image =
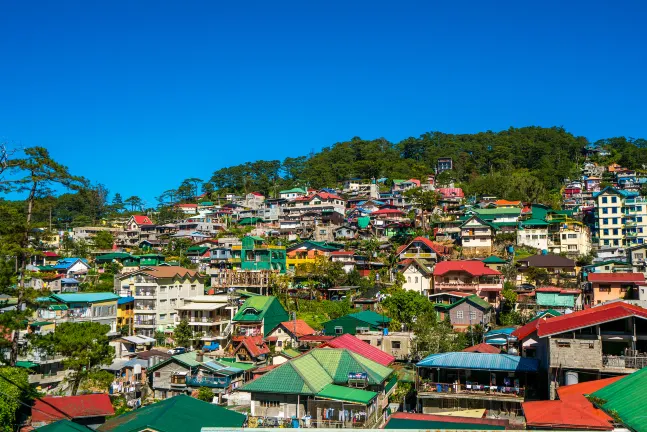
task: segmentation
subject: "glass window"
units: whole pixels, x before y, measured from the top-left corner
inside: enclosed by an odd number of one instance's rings
[[[462,310],[458,310],[456,315],[458,319],[463,319],[464,315],[463,316],[463,312]]]
[[[616,196],[612,196],[611,199],[611,203],[617,203],[617,198]]]
[[[603,209],[602,207],[602,214],[607,214],[608,212],[608,208],[604,207]]]
[[[600,199],[602,200],[601,202],[605,204],[607,203],[607,198],[608,197],[604,196]]]

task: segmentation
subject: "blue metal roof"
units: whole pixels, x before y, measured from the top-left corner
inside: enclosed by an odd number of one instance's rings
[[[467,352],[452,352],[448,353],[434,354],[429,356],[417,363],[418,367],[446,368],[455,369],[485,370],[494,371],[523,372],[537,372],[538,368],[538,360],[506,354],[494,354]]]
[[[484,336],[486,337],[498,335],[510,335],[515,329],[515,327],[506,327],[504,328],[496,329],[488,331]]]
[[[97,293],[74,293],[58,294],[54,294],[50,297],[61,302],[68,303],[73,303],[78,302],[83,303],[87,302],[88,303],[101,302],[106,301],[117,300],[120,298],[116,294],[107,292],[101,292]]]
[[[71,278],[62,278],[61,281],[62,283],[79,284],[80,282],[78,280]]]
[[[117,302],[119,306],[120,305],[129,303],[134,302],[134,297],[120,297]]]

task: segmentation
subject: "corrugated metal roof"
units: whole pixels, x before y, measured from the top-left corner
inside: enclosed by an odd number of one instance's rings
[[[345,387],[332,384],[328,384],[316,395],[319,397],[330,399],[359,403],[366,405],[368,404],[377,397],[377,393],[360,389]]]
[[[323,344],[322,346],[328,346],[334,348],[343,348],[348,349],[362,356],[378,363],[382,365],[387,366],[395,361],[395,357],[385,352],[380,349],[369,344],[350,334],[345,334]]]
[[[647,319],[647,310],[643,308],[622,302],[617,302],[604,305],[544,320],[536,320],[536,325],[538,336],[543,337],[561,333],[602,323],[634,316]]]
[[[56,300],[66,303],[85,302],[89,303],[109,301],[114,300],[118,300],[119,296],[113,293],[107,292],[99,292],[97,293],[77,293],[57,294],[53,294],[51,297]]]
[[[484,370],[518,372],[537,372],[538,368],[538,360],[506,354],[493,354],[466,352],[449,352],[451,353],[432,354],[416,364],[419,367],[432,367],[456,369]]]
[[[503,430],[507,428],[509,424],[509,420],[497,419],[483,419],[468,417],[437,415],[397,412],[391,415],[383,429],[417,429],[421,430],[436,429],[440,430],[449,429],[472,430]]]
[[[619,380],[593,393],[592,396],[605,401],[600,407],[607,413],[617,413],[624,425],[638,431],[644,430],[647,418],[645,411],[647,404],[647,393],[645,389],[647,386],[647,368],[644,368]]]
[[[552,400],[548,401],[537,401],[521,403],[526,420],[526,425],[533,428],[560,429],[613,430],[613,425],[607,420],[599,418],[591,412],[597,409],[590,405],[589,409],[577,405],[566,403],[560,400]]]

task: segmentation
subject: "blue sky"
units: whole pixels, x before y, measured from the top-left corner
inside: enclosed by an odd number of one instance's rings
[[[448,1],[277,1],[186,2],[148,1],[122,2],[88,1],[27,2],[8,0],[0,3],[0,138],[22,146],[43,145],[75,174],[83,175],[125,196],[136,194],[155,204],[154,196],[191,176],[206,179],[218,168],[257,159],[274,159],[302,155],[354,136],[399,140],[433,130],[466,133],[531,125],[560,126],[592,140],[613,136],[647,137],[646,39],[643,27],[647,13],[647,3],[639,1]]]

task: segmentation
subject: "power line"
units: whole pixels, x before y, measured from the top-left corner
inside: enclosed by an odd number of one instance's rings
[[[33,398],[37,400],[38,400],[45,404],[64,415],[67,418],[71,420],[73,417],[59,408],[37,396]],[[0,373],[0,378],[4,380],[13,385],[19,389],[26,392],[31,392],[31,389],[26,389],[20,385],[14,382],[8,378],[1,374]]]

